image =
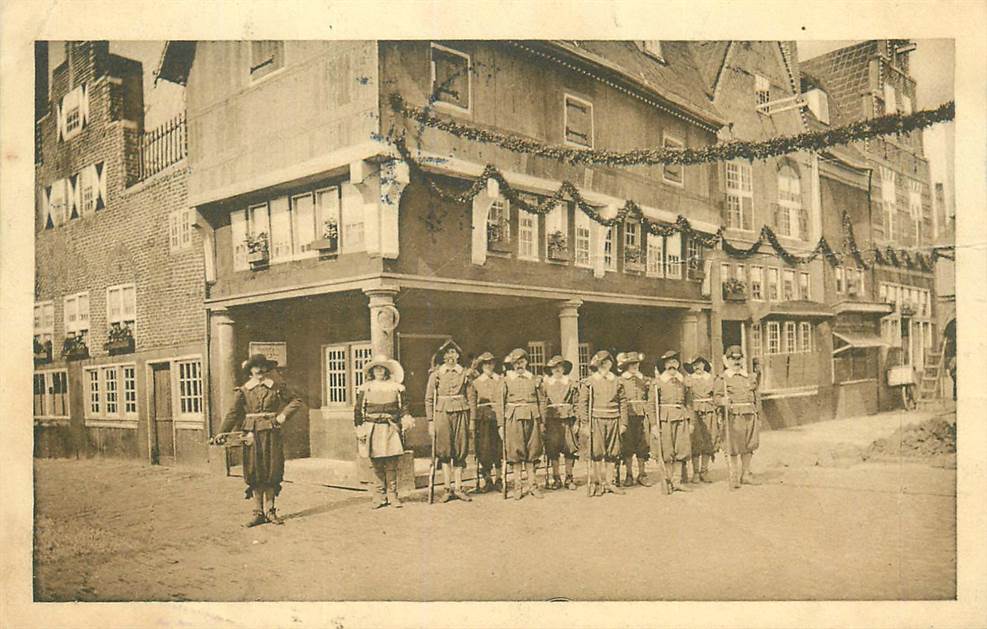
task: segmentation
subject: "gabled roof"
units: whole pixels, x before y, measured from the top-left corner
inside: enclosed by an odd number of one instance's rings
[[[724,125],[726,121],[710,100],[699,70],[687,42],[661,41],[662,61],[643,52],[635,41],[584,41],[521,42],[528,46],[548,45],[563,56],[576,59],[614,77],[629,87],[661,100],[707,126],[715,129]]]
[[[196,41],[167,41],[155,72],[155,82],[160,79],[170,81],[185,86],[189,75],[196,51]]]
[[[731,51],[735,42],[710,40],[684,42],[688,47],[694,56],[695,64],[702,76],[707,94],[711,99],[715,98],[717,85],[731,55]],[[788,41],[771,42],[778,46],[778,54],[783,66],[790,85],[797,92],[800,81],[798,74],[797,61],[794,56],[795,43]]]
[[[870,83],[869,70],[869,61],[876,53],[876,41],[870,40],[835,50],[801,62],[802,72],[809,74],[827,85],[830,99],[838,105],[838,116],[831,116],[835,124],[844,124],[863,118],[862,96],[868,92]]]

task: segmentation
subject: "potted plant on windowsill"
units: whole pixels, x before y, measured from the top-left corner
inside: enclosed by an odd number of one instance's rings
[[[311,250],[317,250],[323,254],[332,254],[337,253],[338,249],[339,235],[339,228],[337,222],[332,219],[327,219],[323,225],[323,232],[321,238],[313,241],[310,245]]]
[[[745,282],[736,278],[729,278],[723,282],[723,298],[725,301],[740,302],[746,301],[747,297],[747,288]]]
[[[255,269],[267,266],[269,262],[269,246],[267,234],[264,231],[254,236],[247,234],[245,242],[247,249],[247,260],[253,270]]]
[[[569,261],[569,255],[567,239],[560,229],[548,235],[547,251],[548,259],[555,261]]]
[[[34,363],[39,364],[51,362],[52,358],[52,343],[50,340],[42,342],[35,338],[33,343],[34,347]]]
[[[508,221],[506,219],[487,224],[487,244],[490,251],[505,253],[510,253],[510,229]]]
[[[916,314],[916,310],[913,304],[909,302],[902,302],[900,306],[900,311],[902,316],[913,316]]]
[[[83,335],[73,335],[65,338],[63,342],[62,355],[66,360],[75,360],[84,359],[89,357],[89,351]]]
[[[133,334],[129,325],[118,323],[113,323],[108,331],[107,337],[108,339],[104,347],[110,355],[133,353],[135,348]]]
[[[644,271],[644,265],[642,252],[639,246],[633,245],[629,245],[624,247],[624,270],[629,272],[640,273]]]

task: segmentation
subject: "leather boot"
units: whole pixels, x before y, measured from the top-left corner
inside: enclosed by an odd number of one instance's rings
[[[257,526],[268,522],[263,511],[255,508],[252,512],[251,518],[245,522],[243,526],[248,528]]]
[[[267,511],[265,515],[267,521],[273,524],[278,525],[283,525],[285,521],[283,518],[278,515],[275,508],[271,506]]]

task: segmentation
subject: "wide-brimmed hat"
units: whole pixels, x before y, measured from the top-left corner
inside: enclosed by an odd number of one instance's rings
[[[364,364],[363,369],[365,380],[369,381],[373,378],[372,371],[374,367],[384,367],[388,372],[389,376],[389,380],[401,384],[404,378],[404,372],[402,367],[397,361],[382,354],[377,354]]]
[[[513,364],[517,360],[521,358],[530,361],[529,355],[525,349],[519,348],[515,348],[505,357],[504,362],[506,364]]]
[[[488,363],[496,365],[496,358],[492,353],[488,352],[484,352],[473,360],[471,364],[471,368],[475,371],[480,371],[483,364]]]
[[[609,360],[613,363],[613,357],[609,351],[605,350],[600,350],[595,353],[591,359],[590,364],[592,368],[596,369],[600,364],[603,360]]]
[[[450,349],[455,349],[460,356],[465,355],[462,349],[453,339],[448,339],[439,346],[435,353],[438,357],[442,358],[446,352]]]
[[[704,363],[706,368],[707,373],[711,371],[711,362],[701,355],[697,355],[691,360],[687,364],[688,366],[693,367],[698,363]]]
[[[739,345],[730,345],[726,350],[724,354],[724,358],[743,358],[744,356],[742,349]]]
[[[659,357],[655,362],[656,369],[659,371],[664,371],[666,362],[671,359],[679,360],[679,353],[673,350],[668,350]]]
[[[633,351],[631,352],[624,352],[618,353],[617,357],[616,357],[618,368],[623,369],[627,366],[634,363],[641,363],[644,359],[644,353]]]
[[[546,373],[550,373],[553,368],[562,365],[564,374],[568,375],[572,370],[573,366],[572,362],[565,359],[560,355],[555,355],[546,363],[545,368]]]
[[[241,366],[243,371],[249,373],[252,367],[261,367],[265,369],[270,369],[278,366],[277,361],[267,358],[263,353],[256,353],[251,355],[248,359],[243,362]]]

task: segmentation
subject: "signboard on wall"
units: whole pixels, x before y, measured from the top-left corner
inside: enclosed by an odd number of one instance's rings
[[[279,367],[287,367],[286,347],[286,343],[282,342],[250,342],[249,345],[248,355],[253,355],[259,353],[263,354],[270,360],[276,361]]]

